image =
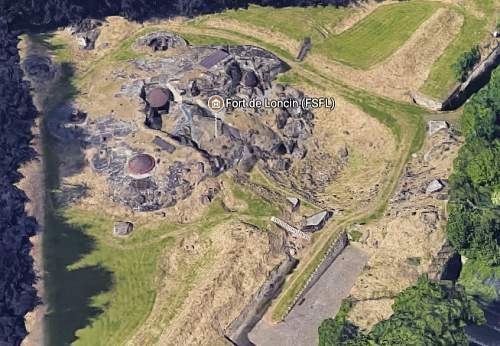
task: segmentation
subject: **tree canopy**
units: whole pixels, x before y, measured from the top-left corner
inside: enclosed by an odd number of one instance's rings
[[[416,285],[406,289],[396,296],[392,307],[394,312],[390,318],[376,324],[368,334],[360,333],[356,327],[346,318],[351,305],[348,301],[343,303],[339,312],[335,318],[324,320],[319,329],[319,346],[360,346],[383,345],[420,345],[424,346],[449,345],[469,345],[463,329],[466,324],[480,324],[485,322],[484,314],[477,303],[466,295],[461,287],[450,286],[431,282],[426,276],[421,276]]]
[[[447,230],[448,238],[455,249],[468,257],[482,260],[491,265],[496,265],[500,264],[500,164],[500,68],[493,73],[490,83],[472,97],[464,109],[464,113],[461,119],[461,128],[466,140],[459,153],[454,163],[454,172],[450,178],[450,195],[449,214]]]

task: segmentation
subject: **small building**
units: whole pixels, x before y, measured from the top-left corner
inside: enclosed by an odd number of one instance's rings
[[[151,172],[155,166],[155,159],[151,155],[145,154],[137,154],[130,159],[127,164],[127,171],[128,175],[134,179],[143,179],[149,177]]]
[[[229,53],[223,50],[219,49],[218,49],[203,59],[200,63],[201,66],[208,70],[210,69],[229,56]]]
[[[302,231],[305,232],[315,232],[321,230],[325,225],[328,220],[333,214],[333,212],[325,210],[311,216],[305,218],[303,222]]]

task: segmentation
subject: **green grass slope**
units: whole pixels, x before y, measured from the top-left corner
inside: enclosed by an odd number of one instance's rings
[[[408,40],[415,31],[441,5],[433,2],[422,2],[418,1],[381,6],[372,13],[351,28],[338,35],[330,36],[321,43],[315,46],[315,50],[329,58],[357,68],[367,69],[373,65],[386,59]]]

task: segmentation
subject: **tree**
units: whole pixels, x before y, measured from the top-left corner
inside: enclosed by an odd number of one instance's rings
[[[462,82],[466,80],[469,74],[477,63],[480,61],[481,56],[480,51],[478,45],[472,47],[470,51],[465,52],[461,55],[456,63],[452,65],[453,70],[455,74],[456,79]]]
[[[356,332],[350,336],[345,331],[352,323],[346,319],[347,312],[344,305],[335,319],[325,320],[320,328],[320,346],[334,345],[345,346],[398,345],[420,345],[424,346],[469,345],[463,329],[466,324],[481,324],[485,322],[484,314],[477,303],[466,295],[461,287],[449,286],[432,282],[428,280],[427,276],[421,276],[416,285],[406,289],[396,296],[392,307],[394,312],[390,318],[376,324],[368,334]],[[334,327],[328,330],[328,326]]]

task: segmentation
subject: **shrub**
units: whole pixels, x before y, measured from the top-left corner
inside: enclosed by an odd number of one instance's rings
[[[474,67],[480,60],[481,56],[480,51],[478,46],[476,44],[469,52],[465,52],[461,55],[456,63],[452,65],[453,70],[455,75],[455,77],[458,81],[463,82],[465,81]]]

